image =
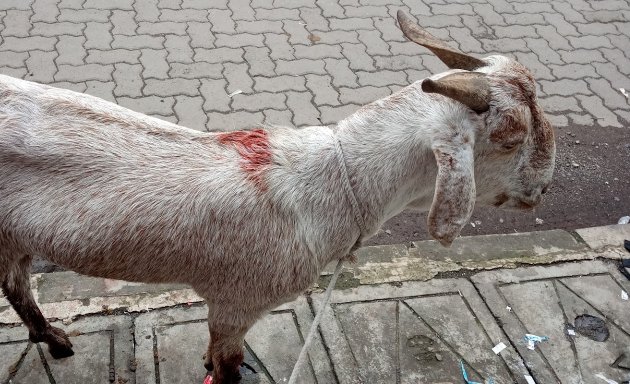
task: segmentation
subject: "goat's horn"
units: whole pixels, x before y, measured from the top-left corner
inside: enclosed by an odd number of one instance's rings
[[[445,43],[414,23],[402,10],[398,10],[397,17],[400,27],[406,37],[410,40],[429,49],[443,62],[451,69],[456,69],[473,70],[485,66],[485,62],[476,58],[462,53],[455,49],[450,47]]]
[[[477,72],[458,72],[443,77],[437,80],[425,79],[422,83],[422,91],[429,93],[436,93],[441,94],[464,104],[477,113],[485,112],[489,109],[490,95],[490,85],[485,74]]]

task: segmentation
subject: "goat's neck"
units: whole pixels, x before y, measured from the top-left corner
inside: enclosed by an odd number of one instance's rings
[[[446,126],[452,126],[452,115],[456,112],[448,105],[440,105],[433,96],[425,94],[414,84],[387,98],[379,100],[362,108],[354,114],[343,120],[337,125],[336,132],[343,149],[350,181],[356,196],[370,236],[387,220],[410,205],[423,210],[428,210],[433,199],[437,166],[431,147],[436,131],[444,130]]]

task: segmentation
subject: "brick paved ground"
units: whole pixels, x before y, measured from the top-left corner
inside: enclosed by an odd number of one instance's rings
[[[538,79],[545,106],[557,126],[599,124],[605,126],[627,126],[630,121],[630,105],[618,88],[630,89],[630,2],[626,0],[513,1],[501,0],[157,0],[1,0],[0,5],[0,73],[93,94],[139,111],[200,130],[231,130],[262,122],[301,125],[335,122],[364,104],[389,94],[411,82],[446,68],[426,50],[405,40],[395,24],[394,15],[399,8],[409,12],[438,37],[450,39],[463,50],[476,54],[501,53],[514,57],[533,70]],[[244,92],[231,98],[227,95],[237,90]]]

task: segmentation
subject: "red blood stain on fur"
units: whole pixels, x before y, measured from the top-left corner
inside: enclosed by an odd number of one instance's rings
[[[222,133],[218,135],[218,141],[224,145],[232,145],[242,158],[241,167],[244,172],[248,175],[248,179],[252,180],[262,192],[267,189],[262,176],[267,166],[271,164],[271,153],[266,130],[261,129],[257,129],[249,131],[238,131],[226,133]]]

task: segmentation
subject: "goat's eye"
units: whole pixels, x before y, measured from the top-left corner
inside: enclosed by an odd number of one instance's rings
[[[511,151],[515,149],[516,148],[518,144],[516,143],[507,143],[502,145],[503,149],[507,151]]]

